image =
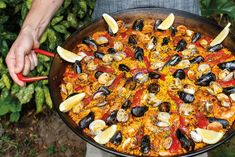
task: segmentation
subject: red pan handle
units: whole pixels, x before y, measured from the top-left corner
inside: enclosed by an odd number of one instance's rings
[[[23,82],[34,82],[36,81],[48,79],[48,78],[47,76],[43,76],[31,77],[23,76],[23,75],[22,73],[18,73],[17,76],[19,79],[20,80]],[[39,54],[40,54],[50,57],[54,57],[55,55],[54,53],[39,49],[33,49],[33,51]]]

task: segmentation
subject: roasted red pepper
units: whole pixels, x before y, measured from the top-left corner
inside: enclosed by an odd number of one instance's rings
[[[151,68],[151,65],[147,57],[145,55],[143,59],[143,60],[145,64],[147,69],[151,71],[150,66]]]
[[[140,127],[138,131],[135,136],[136,140],[138,145],[140,145],[142,139],[144,135],[144,131],[143,127]]]
[[[199,128],[206,128],[209,123],[207,118],[202,114],[204,113],[199,112],[197,114],[196,112],[197,124]]]
[[[28,82],[35,82],[36,81],[48,79],[48,77],[47,76],[43,76],[31,77],[26,77],[21,74],[23,73],[18,73],[17,76],[19,79],[20,80],[27,83]]]
[[[167,92],[170,97],[174,100],[177,105],[179,105],[184,102],[179,98],[180,97],[175,96],[173,92],[168,90],[168,92]]]
[[[132,104],[131,105],[132,107],[137,106],[139,105],[141,98],[142,95],[145,89],[146,88],[142,88],[138,90],[137,90],[132,100]]]
[[[92,96],[90,96],[88,97],[83,99],[84,106],[85,105],[86,105],[90,103],[92,99]]]
[[[216,82],[220,84],[222,87],[233,86],[235,85],[235,80],[233,79],[234,80],[227,81],[225,82],[221,80],[216,80]]]
[[[124,52],[125,52],[127,57],[135,58],[134,57],[134,53],[129,47],[125,47]]]
[[[172,144],[169,150],[171,151],[169,152],[175,153],[179,151],[180,148],[181,150],[181,145],[175,134],[174,134],[171,136],[172,140]]]
[[[116,86],[117,88],[117,86],[122,78],[123,78],[124,74],[122,73],[118,75],[117,76],[113,82],[110,86],[109,89],[113,90]]]
[[[179,123],[180,121],[179,127],[182,131],[187,132],[187,128],[185,124],[185,118],[181,116],[179,118]]]
[[[114,73],[114,70],[111,68],[104,66],[100,65],[102,66],[98,66],[97,71],[100,71],[108,73]]]

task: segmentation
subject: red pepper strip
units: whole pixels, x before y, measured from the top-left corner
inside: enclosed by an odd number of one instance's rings
[[[109,89],[113,90],[116,86],[117,88],[117,86],[122,78],[123,78],[124,74],[122,73],[118,75],[110,86]]]
[[[17,76],[19,79],[20,80],[27,83],[28,82],[35,82],[36,81],[48,79],[48,77],[47,76],[43,76],[31,77],[26,77],[21,74],[23,73],[18,73]]]
[[[81,86],[77,86],[76,88],[75,86],[75,91],[79,91],[83,89],[83,87]]]
[[[216,80],[216,82],[220,84],[222,87],[233,86],[235,85],[235,80],[234,79],[229,81],[224,82],[221,80]]]
[[[127,57],[135,58],[134,57],[134,53],[129,47],[125,47],[124,52],[125,52]]]
[[[43,50],[39,49],[33,49],[33,51],[35,51],[37,53],[48,56],[49,57],[53,57],[56,55],[54,53]]]
[[[169,70],[172,74],[178,69],[171,67],[170,66]]]
[[[65,73],[65,77],[76,78],[77,76],[77,74],[69,72],[67,73]]]
[[[90,96],[88,97],[83,99],[84,106],[85,105],[86,105],[90,103],[92,99],[92,96]]]
[[[214,58],[218,58],[217,57],[221,58],[221,56],[223,56],[225,54],[223,50],[218,50],[220,51],[216,52],[210,54],[205,57],[205,61],[207,62]]]
[[[181,116],[180,115],[179,120],[180,124],[179,127],[182,131],[187,132],[187,127],[185,125],[185,118]]]
[[[138,145],[140,145],[142,139],[144,135],[144,131],[143,127],[140,127],[135,136],[136,140]]]
[[[124,33],[121,33],[122,38],[125,38],[127,36],[126,33],[127,32],[122,32]]]
[[[232,57],[231,55],[225,54],[223,55],[221,55],[220,58],[216,59],[212,61],[207,62],[211,65],[209,66],[214,66],[220,63],[222,63],[226,61],[228,59]]]
[[[173,92],[168,90],[168,92],[167,92],[169,96],[173,99],[178,106],[182,103],[184,102],[178,97],[173,94]]]
[[[100,71],[108,73],[114,73],[114,70],[111,68],[104,66],[102,66],[102,65],[98,67],[97,70],[98,71]]]
[[[132,102],[131,106],[133,107],[138,106],[139,103],[141,99],[141,97],[145,89],[146,88],[142,88],[138,90],[137,90],[132,100]]]
[[[150,69],[151,65],[147,57],[145,55],[143,59],[143,60],[145,64],[147,69]]]
[[[160,79],[164,81],[165,81],[166,74],[159,73],[160,75]]]
[[[102,116],[101,120],[106,121],[107,117],[110,115],[109,111],[107,112]]]
[[[179,151],[180,148],[181,150],[181,145],[175,134],[174,134],[171,136],[172,140],[172,144],[169,150],[170,150],[171,153],[175,153]]]
[[[206,128],[209,123],[207,118],[202,114],[204,113],[199,112],[197,114],[196,112],[196,117],[198,121],[197,124],[199,128]]]

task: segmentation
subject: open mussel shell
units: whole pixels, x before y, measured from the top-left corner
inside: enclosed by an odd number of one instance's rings
[[[89,127],[90,123],[94,121],[94,116],[95,118],[94,112],[91,111],[89,114],[79,121],[78,128],[82,130]]]
[[[122,141],[122,135],[121,131],[117,131],[114,135],[110,140],[110,142],[114,144],[115,145],[120,145],[120,144]]]
[[[148,112],[148,107],[146,106],[138,106],[131,108],[131,114],[136,117],[140,117],[144,115],[147,110]]]
[[[150,144],[150,139],[149,135],[144,135],[141,141],[141,147],[140,151],[144,154],[145,154],[149,153],[151,145]]]
[[[95,76],[95,77],[97,80],[102,73],[103,75],[103,72],[101,71],[96,71]]]
[[[102,86],[97,90],[103,92],[106,96],[110,94],[111,93],[107,87],[103,86]]]
[[[130,69],[127,65],[123,64],[119,64],[118,70],[119,68],[119,70],[129,72],[130,70]]]
[[[180,69],[177,69],[173,74],[174,79],[175,78],[179,78],[180,80],[185,79],[186,76],[184,70]]]
[[[178,92],[180,99],[184,101],[186,103],[192,103],[195,99],[193,94],[186,93],[182,91]]]
[[[134,23],[132,28],[137,31],[142,31],[144,26],[144,20],[142,19],[137,19]]]
[[[131,101],[128,99],[124,101],[122,105],[122,109],[126,109],[125,110],[129,108],[131,104]]]
[[[201,33],[197,32],[195,34],[194,32],[192,39],[192,43],[194,43],[200,39],[201,37]]]
[[[171,36],[174,37],[177,31],[177,29],[173,26],[170,27],[171,32]]]
[[[176,54],[172,56],[170,60],[166,63],[166,66],[174,66],[178,64],[182,59],[182,57],[177,54]]]
[[[162,20],[161,19],[157,19],[154,24],[154,30],[157,31],[158,30],[158,26],[162,23]]]
[[[129,77],[131,78],[127,78],[125,83],[124,86],[126,89],[133,90],[136,88],[137,84],[134,79],[133,77]]]
[[[160,86],[156,83],[151,83],[150,85],[149,83],[148,90],[150,93],[155,93],[155,94],[159,92],[160,90]]]
[[[97,46],[96,42],[92,39],[88,37],[84,37],[82,40],[83,43],[90,47],[93,51],[97,51]]]
[[[148,75],[149,78],[152,79],[158,79],[162,76],[161,75],[155,72],[149,72]]]
[[[213,117],[209,117],[208,119],[210,123],[214,122],[218,122],[222,125],[224,129],[228,127],[229,126],[229,122],[227,120]]]
[[[146,74],[142,72],[138,72],[138,74],[137,72],[133,78],[134,81],[140,83],[144,83],[148,81],[148,74]]]
[[[109,125],[115,124],[117,121],[117,114],[118,110],[114,110],[116,111],[112,111],[109,116],[105,119],[106,124]]]
[[[186,47],[187,44],[185,40],[183,39],[181,39],[177,44],[175,51],[180,52],[178,51],[183,51]]]
[[[225,63],[219,63],[217,66],[221,69],[223,70],[226,69],[230,71],[231,71],[235,70],[235,60],[231,60],[233,61],[223,62]]]
[[[109,48],[108,51],[109,54],[115,54],[116,52],[117,51],[113,48]]]
[[[194,150],[195,146],[195,144],[192,139],[189,138],[185,135],[183,133],[180,129],[177,129],[176,132],[176,136],[179,140],[181,144],[181,145],[185,150],[190,151]]]
[[[216,52],[222,49],[223,47],[223,45],[222,44],[218,44],[216,45],[208,48],[209,53],[210,52]]]
[[[204,62],[204,58],[200,55],[190,60],[190,63],[199,63]]]
[[[102,58],[103,58],[105,54],[101,52],[95,51],[94,53],[94,57],[95,57],[102,60]]]
[[[75,72],[79,74],[80,73],[82,73],[82,66],[80,62],[81,61],[76,60],[73,66]]]
[[[144,56],[144,52],[142,48],[138,47],[135,49],[135,58],[139,60],[140,61],[142,61]]]
[[[214,73],[210,72],[205,74],[204,74],[199,78],[196,80],[196,85],[203,86],[208,86],[211,84],[209,83],[216,80],[216,77]]]
[[[128,44],[133,45],[133,46],[137,44],[136,36],[134,35],[130,35],[128,40]]]
[[[235,93],[235,84],[234,86],[228,87],[223,88],[223,93],[226,93],[224,94],[229,95]]]
[[[168,37],[164,37],[162,42],[162,46],[167,45],[168,45],[168,44],[170,40],[170,38]]]

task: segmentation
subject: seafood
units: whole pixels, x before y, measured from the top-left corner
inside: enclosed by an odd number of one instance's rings
[[[148,107],[146,106],[138,106],[131,108],[131,114],[136,117],[140,117],[144,115],[147,110],[148,112]]]
[[[216,45],[208,48],[209,53],[210,52],[215,52],[221,50],[223,48],[222,44],[218,44]]]
[[[114,135],[110,140],[110,142],[116,145],[120,145],[122,141],[122,135],[121,131],[117,131]]]
[[[142,31],[144,26],[144,20],[143,19],[139,19],[135,21],[132,27],[134,30],[138,31]]]
[[[149,135],[145,135],[145,137],[144,135],[141,141],[141,149],[140,149],[143,154],[147,154],[150,150],[150,139]]]
[[[177,94],[179,94],[180,99],[184,101],[186,103],[192,103],[193,102],[195,98],[193,94],[186,93],[182,91],[181,91]]]
[[[124,64],[119,64],[119,70],[129,72],[130,70],[130,68]]]
[[[210,82],[217,80],[216,79],[216,77],[214,73],[210,72],[206,74],[204,74],[199,78],[196,80],[196,85],[203,86],[209,86]]]
[[[89,127],[90,123],[94,121],[94,115],[95,117],[94,112],[90,112],[89,114],[79,121],[78,128],[80,129],[84,129]]]
[[[184,70],[180,69],[177,69],[173,74],[174,78],[184,79],[185,78],[185,74]]]
[[[176,54],[172,56],[171,59],[165,64],[168,65],[173,66],[178,64],[182,59],[182,57],[181,57],[177,54]]]
[[[135,58],[139,60],[140,61],[142,61],[143,60],[144,52],[142,48],[138,47],[137,47],[135,51]]]
[[[176,135],[180,142],[182,147],[188,151],[194,150],[195,146],[195,143],[192,141],[193,140],[184,135],[180,129],[177,129],[176,134]]]
[[[90,47],[93,51],[97,51],[97,46],[96,42],[92,39],[88,37],[84,37],[82,40],[83,43]]]
[[[201,33],[197,32],[198,33],[194,33],[192,39],[192,43],[194,43],[201,38]]]
[[[200,55],[190,60],[190,63],[199,63],[204,62],[204,58]]]
[[[187,44],[185,40],[183,39],[181,39],[178,43],[176,47],[175,51],[180,52],[178,51],[182,51],[186,48]]]
[[[227,69],[227,70],[231,71],[235,70],[235,60],[231,61],[230,61],[218,64],[218,67],[223,70],[223,69]]]
[[[96,135],[97,135],[102,132],[102,131],[105,127],[106,125],[104,121],[99,119],[97,120],[95,120],[89,124],[89,128],[95,136]]]

